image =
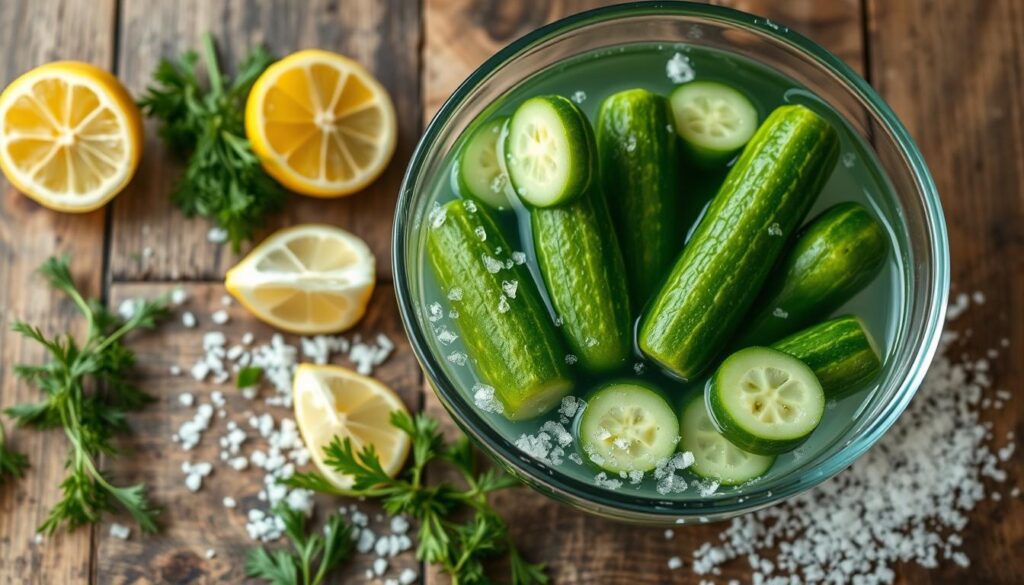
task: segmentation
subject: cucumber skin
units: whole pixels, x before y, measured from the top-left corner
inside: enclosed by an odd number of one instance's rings
[[[583,368],[595,372],[608,371],[624,364],[631,351],[631,315],[623,262],[605,199],[596,187],[570,204],[546,208],[532,208],[530,213],[534,244],[539,266],[551,302],[562,321],[561,329],[567,343]],[[587,344],[588,339],[597,340],[596,345]]]
[[[481,258],[482,253],[504,262],[511,248],[487,212],[480,205],[467,209],[466,200],[455,200],[443,205],[444,221],[430,225],[427,241],[428,255],[442,290],[447,291],[455,287],[462,288],[463,295],[457,306],[460,317],[454,320],[482,380],[493,387],[505,408],[505,416],[511,420],[523,420],[542,414],[557,405],[562,396],[569,393],[573,384],[565,362],[565,351],[529,271],[519,264],[492,274],[487,270]],[[498,305],[502,292],[502,280],[518,281],[516,298],[507,300],[511,308],[504,313],[499,312]],[[545,409],[524,409],[524,404],[544,391],[551,394]],[[480,225],[486,230],[487,240],[482,242],[474,231]],[[492,252],[500,246],[505,253],[499,257]]]
[[[847,202],[838,204],[822,212],[804,228],[790,251],[775,270],[746,329],[741,336],[737,347],[769,344],[821,320],[834,311],[860,291],[878,275],[886,261],[889,245],[882,225],[860,204]],[[789,313],[785,319],[772,314],[777,307]]]
[[[679,226],[681,211],[679,140],[676,134],[671,107],[667,99],[644,89],[631,89],[611,95],[602,102],[597,118],[596,131],[601,177],[623,256],[633,309],[635,315],[654,293],[681,247],[685,233]],[[626,146],[630,140],[636,141],[631,152]]]
[[[821,384],[827,399],[841,399],[861,389],[878,376],[882,368],[882,362],[873,340],[860,319],[854,316],[841,316],[801,331],[775,343],[771,347],[789,354],[806,363],[813,371]]]
[[[638,341],[641,351],[668,371],[686,380],[692,379],[706,369],[722,350],[749,309],[787,240],[805,216],[835,165],[839,144],[837,133],[829,123],[802,105],[781,106],[771,113],[746,146],[663,285],[641,318]],[[777,222],[782,235],[771,235],[768,228]]]

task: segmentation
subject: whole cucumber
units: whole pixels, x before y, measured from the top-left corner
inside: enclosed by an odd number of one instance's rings
[[[593,371],[607,371],[622,365],[627,359],[631,349],[631,313],[623,263],[606,202],[599,190],[593,188],[573,202],[555,207],[530,209],[534,244],[539,266],[550,300],[562,322],[561,329],[572,353],[583,368]]]
[[[688,380],[700,374],[724,348],[752,304],[788,240],[807,213],[835,165],[839,143],[837,132],[827,121],[802,105],[785,105],[772,112],[746,146],[657,294],[641,317],[638,339],[640,350],[671,373]]]
[[[764,292],[756,304],[754,314],[740,335],[737,347],[766,345],[825,318],[860,291],[878,275],[886,260],[889,244],[883,226],[863,205],[845,201],[826,210],[802,229],[793,247],[775,269]]]
[[[603,101],[598,112],[596,130],[601,176],[623,257],[634,313],[639,311],[657,288],[682,245],[685,230],[681,230],[680,156],[671,107],[666,97],[638,88],[623,91],[610,96]]]
[[[494,388],[496,396],[503,406],[503,415],[512,420],[523,420],[543,414],[553,408],[572,388],[573,383],[566,365],[566,351],[529,271],[510,259],[511,248],[485,209],[469,200],[454,200],[435,210],[428,220],[427,253],[439,283],[458,312],[455,324],[481,380]]]

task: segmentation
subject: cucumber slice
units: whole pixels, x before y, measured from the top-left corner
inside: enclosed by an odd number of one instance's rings
[[[679,437],[679,423],[671,406],[661,395],[646,385],[633,381],[611,383],[597,390],[587,401],[579,427],[580,443],[584,451],[594,464],[611,473],[649,471],[674,453]]]
[[[882,360],[876,343],[860,319],[854,316],[842,316],[798,332],[775,343],[772,347],[798,358],[812,369],[829,399],[841,399],[863,388],[881,372]]]
[[[517,108],[509,122],[504,148],[506,167],[514,190],[525,203],[537,207],[548,207],[569,202],[583,194],[591,184],[596,155],[592,130],[583,112],[570,100],[561,96],[550,95],[531,98],[525,101]]]
[[[825,399],[822,387],[812,370],[799,359],[775,349],[759,347],[751,347],[736,352],[724,360],[708,383],[708,402],[713,419],[724,436],[732,443],[744,450],[761,455],[770,455],[792,450],[805,441],[821,421],[824,411]]]
[[[718,481],[723,485],[740,485],[761,476],[775,463],[776,456],[754,454],[742,450],[731,443],[716,430],[707,410],[703,395],[698,395],[685,406],[681,418],[680,426],[682,434],[679,450],[692,453],[695,462],[688,468],[699,477]]]
[[[680,86],[674,90],[670,97],[677,132],[683,140],[685,146],[696,162],[709,165],[717,165],[725,162],[749,141],[757,128],[758,116],[756,108],[746,96],[734,88],[721,83],[710,81],[694,81]]]
[[[482,123],[474,130],[462,148],[455,166],[455,172],[461,194],[471,196],[496,209],[503,209],[509,206],[506,190],[508,178],[498,158],[498,143],[508,118],[506,115]]]

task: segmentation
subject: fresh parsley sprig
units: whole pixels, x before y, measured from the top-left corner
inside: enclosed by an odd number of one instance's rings
[[[201,83],[197,71],[198,55],[191,51],[184,53],[177,63],[163,59],[154,72],[153,81],[138,103],[146,115],[160,120],[160,135],[171,150],[188,159],[186,168],[173,193],[173,201],[188,216],[199,215],[209,218],[226,231],[236,253],[242,242],[252,238],[254,228],[262,225],[265,215],[281,209],[285,195],[278,184],[264,172],[246,137],[244,123],[245,101],[254,82],[275,59],[260,46],[253,50],[241,64],[233,81],[224,77],[219,66],[212,36],[207,33],[202,39],[203,59],[209,80],[208,87]]]
[[[112,443],[114,433],[128,430],[126,415],[151,401],[151,397],[126,379],[126,374],[134,365],[134,354],[121,343],[125,335],[138,328],[151,328],[168,313],[165,299],[132,301],[132,315],[125,319],[113,314],[95,300],[86,300],[75,287],[66,259],[49,258],[39,270],[52,287],[66,294],[87,320],[87,334],[83,343],[68,333],[49,338],[38,328],[23,322],[14,323],[13,330],[40,344],[49,352],[50,361],[39,365],[17,364],[14,373],[43,392],[44,400],[9,407],[5,412],[21,425],[42,428],[62,427],[71,447],[66,465],[68,472],[61,485],[62,498],[51,510],[39,531],[50,534],[65,524],[70,528],[98,522],[104,512],[113,510],[116,503],[128,511],[144,531],[156,531],[155,512],[146,500],[143,484],[121,487],[114,485],[97,464],[99,455],[116,456],[117,451]]]
[[[285,482],[289,485],[342,496],[358,496],[379,499],[388,515],[406,514],[419,522],[417,557],[425,562],[437,564],[451,576],[453,585],[478,585],[490,583],[485,568],[486,561],[507,553],[511,564],[510,579],[511,585],[541,585],[548,582],[543,565],[532,564],[524,560],[509,537],[507,525],[487,500],[490,493],[520,485],[518,480],[495,469],[479,470],[475,451],[465,437],[447,445],[439,431],[437,421],[423,414],[412,417],[402,412],[393,412],[390,423],[410,436],[412,446],[413,462],[398,478],[392,478],[383,470],[372,444],[357,452],[349,439],[340,440],[336,437],[325,449],[325,463],[338,472],[353,477],[352,489],[345,490],[336,488],[317,472],[297,474]],[[427,483],[424,476],[425,467],[433,461],[444,461],[456,469],[461,477],[462,485],[449,482]]]
[[[15,451],[8,446],[4,426],[0,422],[0,485],[11,479],[16,479],[22,477],[24,471],[28,466],[28,458],[23,454]]]
[[[273,585],[320,585],[329,572],[350,556],[354,545],[351,528],[340,514],[334,513],[326,523],[323,535],[307,531],[308,520],[302,512],[293,510],[288,505],[279,505],[274,511],[284,522],[284,530],[292,544],[293,551],[282,549],[270,551],[262,547],[251,549],[247,555],[246,570],[248,576],[264,579]]]

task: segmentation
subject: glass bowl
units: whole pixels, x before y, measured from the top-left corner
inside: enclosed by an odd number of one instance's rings
[[[415,353],[440,400],[463,431],[510,472],[541,493],[585,511],[609,518],[648,524],[680,524],[721,520],[777,503],[822,482],[849,466],[879,439],[905,409],[925,375],[939,339],[949,284],[949,257],[945,225],[936,188],[920,152],[892,111],[868,84],[839,59],[806,38],[764,18],[721,7],[677,2],[651,2],[613,6],[575,15],[536,30],[499,51],[468,77],[439,110],[422,137],[409,165],[398,200],[393,238],[394,279],[403,323]],[[896,333],[878,385],[863,401],[845,431],[789,471],[757,481],[737,493],[696,500],[677,500],[605,490],[527,457],[515,445],[496,431],[458,388],[425,334],[431,331],[422,307],[416,307],[422,287],[424,232],[430,194],[447,155],[468,125],[489,105],[534,74],[575,55],[624,45],[679,42],[731,51],[778,71],[806,87],[844,117],[858,137],[871,144],[895,196],[884,212],[892,224],[895,240],[903,309],[893,326]]]

